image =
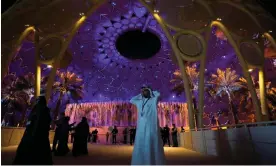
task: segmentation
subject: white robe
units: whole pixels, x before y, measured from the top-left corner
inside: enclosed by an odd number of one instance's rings
[[[158,117],[157,108],[158,98],[160,95],[160,93],[156,91],[153,91],[153,95],[144,106],[143,116],[141,115],[142,111],[143,100],[144,102],[148,99],[143,98],[141,94],[132,98],[130,102],[136,106],[138,110],[137,114],[138,118],[137,120],[136,133],[134,147],[132,154],[132,160],[131,165],[165,165],[165,158],[162,140],[161,141],[161,136]]]

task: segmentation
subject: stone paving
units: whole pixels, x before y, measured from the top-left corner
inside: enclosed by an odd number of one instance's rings
[[[89,156],[73,157],[70,152],[67,156],[59,157],[54,156],[53,159],[55,165],[129,165],[131,162],[131,156],[133,147],[128,145],[108,145],[92,144],[88,144],[89,152]],[[212,156],[208,156],[189,150],[180,147],[174,148],[176,147],[165,147],[165,153],[167,161],[167,164],[172,165],[194,165],[194,164],[198,165],[202,164],[206,165],[210,165],[223,164],[217,157]],[[1,152],[2,152],[1,156],[2,165],[7,165],[12,164],[12,161],[15,155],[16,150],[17,146],[13,146],[11,147],[7,147],[1,148]],[[73,146],[69,145],[70,149]]]

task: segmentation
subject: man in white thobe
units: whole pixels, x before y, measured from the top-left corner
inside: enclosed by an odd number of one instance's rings
[[[132,160],[131,165],[165,165],[165,158],[162,140],[161,139],[159,123],[157,111],[158,96],[159,98],[160,93],[156,91],[152,91],[149,87],[143,87],[141,93],[130,100],[130,102],[136,106],[138,110],[137,128],[133,152],[132,155]]]

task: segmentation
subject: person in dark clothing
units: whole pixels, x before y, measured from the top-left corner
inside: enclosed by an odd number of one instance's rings
[[[134,128],[133,128],[129,130],[130,136],[130,144],[131,146],[134,142]]]
[[[164,132],[164,141],[166,144],[167,142],[170,148],[170,127],[169,129],[168,125],[166,125],[163,130]]]
[[[94,130],[91,132],[90,141],[92,144],[94,141],[95,134],[94,136],[95,130]]]
[[[117,133],[118,135],[118,130],[116,126],[115,125],[112,131],[112,143],[115,144],[117,143],[116,139]]]
[[[126,127],[123,131],[123,135],[124,139],[123,143],[126,144],[127,144],[127,138],[128,134],[127,129]]]
[[[165,144],[164,131],[161,126],[160,129],[161,138],[163,142],[163,147]]]
[[[60,127],[59,131],[60,130],[57,150],[55,151],[55,155],[59,156],[63,156],[67,154],[70,151],[68,147],[68,143],[69,131],[72,130],[72,125],[75,125],[73,124],[69,125],[69,122],[70,118],[68,117],[67,117],[63,118],[63,120],[62,124],[60,124],[59,129]]]
[[[97,135],[98,137],[97,133],[98,135],[98,130],[96,128],[93,132],[93,142],[96,143],[97,143]]]
[[[77,157],[78,156],[82,155],[86,155],[88,154],[87,141],[89,133],[89,126],[86,117],[83,117],[81,122],[76,126],[75,131],[75,136],[73,146],[73,151],[72,149],[73,156]]]
[[[75,130],[71,130],[70,134],[71,132],[71,143],[73,143],[74,142]]]
[[[64,111],[63,113],[60,113],[59,119],[55,121],[56,126],[55,133],[53,141],[52,151],[54,152],[56,151],[56,147],[58,143],[60,132],[60,126],[62,123],[65,116],[65,115]]]
[[[181,126],[181,132],[185,132],[185,130],[183,126]]]
[[[88,137],[88,142],[91,143],[92,143],[93,139],[92,138],[93,131],[91,132],[89,132]]]
[[[51,165],[53,164],[50,144],[49,139],[49,135],[50,125],[51,121],[50,110],[47,106],[45,96],[39,96],[35,105],[28,119],[26,129],[17,150],[15,158],[13,162],[14,165]]]
[[[108,144],[109,138],[109,132],[107,132],[106,135],[106,144]]]
[[[172,135],[173,147],[178,147],[177,133],[177,129],[175,125],[176,124],[173,124],[172,133],[171,132]]]
[[[135,142],[136,131],[136,127],[134,125],[134,130],[133,131],[134,133],[133,142]]]

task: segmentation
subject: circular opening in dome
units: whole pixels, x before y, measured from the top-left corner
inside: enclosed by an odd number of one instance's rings
[[[123,56],[129,59],[148,59],[152,57],[158,53],[161,47],[161,42],[158,36],[153,33],[149,32],[150,31],[143,32],[140,30],[130,30],[132,31],[127,31],[122,34],[117,38],[116,43],[116,47],[119,53]]]

